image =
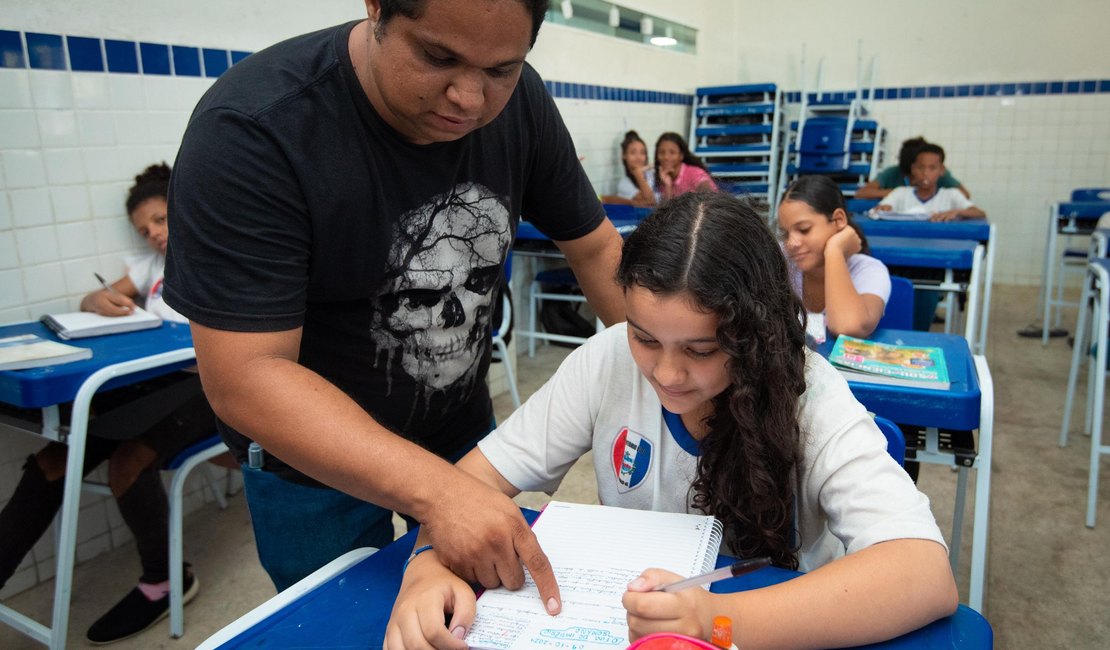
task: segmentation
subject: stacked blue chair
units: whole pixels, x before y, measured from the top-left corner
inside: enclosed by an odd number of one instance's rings
[[[694,153],[703,159],[709,171],[723,191],[739,195],[757,195],[773,202],[779,163],[783,100],[782,94],[775,84],[749,84],[729,86],[701,87],[696,90],[691,117],[690,144]]]

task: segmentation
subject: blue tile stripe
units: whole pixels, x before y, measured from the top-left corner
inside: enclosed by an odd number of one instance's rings
[[[101,72],[166,75],[196,77],[218,77],[232,65],[249,56],[252,52],[131,41],[78,36],[24,32],[0,29],[0,68],[67,70],[75,72]]]
[[[25,68],[99,72],[132,73],[217,78],[231,66],[249,56],[252,52],[86,37],[67,36],[0,29],[0,68]],[[874,100],[935,99],[971,97],[1110,93],[1110,79],[965,84],[934,86],[885,87],[875,89]],[[693,94],[556,81],[546,81],[548,91],[555,98],[677,105],[688,105],[695,99]],[[825,92],[825,102],[847,103],[856,97],[855,91]],[[800,103],[801,91],[784,92],[786,102]]]
[[[874,100],[930,99],[939,99],[964,97],[1025,96],[1110,93],[1110,79],[1096,80],[1042,81],[1028,82],[961,84],[957,85],[875,88]],[[853,91],[825,91],[822,102],[846,104],[856,98],[857,93]],[[801,103],[801,91],[785,92],[786,101],[792,103]],[[811,102],[813,101],[813,93],[809,91]],[[862,94],[866,97],[869,92],[865,90]]]
[[[549,93],[555,98],[644,103],[656,103],[689,106],[693,100],[694,96],[690,94],[651,90],[603,86],[570,82],[552,81],[548,80],[544,82]]]

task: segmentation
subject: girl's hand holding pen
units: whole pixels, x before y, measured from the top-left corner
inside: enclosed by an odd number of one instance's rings
[[[666,592],[658,589],[683,578],[673,573],[659,569],[648,569],[628,585],[628,589],[622,597],[622,605],[626,608],[630,641],[655,632],[675,632],[702,639],[708,639],[712,628],[713,600],[717,596],[702,588],[692,588],[674,592]]]

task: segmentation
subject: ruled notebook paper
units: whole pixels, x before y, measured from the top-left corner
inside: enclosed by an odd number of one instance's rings
[[[523,588],[515,592],[502,588],[485,591],[478,600],[475,621],[466,640],[472,649],[511,650],[549,647],[582,650],[622,648],[628,647],[626,613],[620,602],[628,583],[648,568],[663,568],[685,577],[706,572],[714,568],[721,541],[721,526],[712,516],[632,510],[552,501],[543,511],[532,528],[554,569],[563,601],[562,614],[553,618],[544,611],[534,582],[529,575]]]

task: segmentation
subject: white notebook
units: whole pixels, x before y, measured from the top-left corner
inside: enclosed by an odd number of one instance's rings
[[[524,587],[516,592],[501,588],[485,591],[478,600],[475,620],[466,639],[472,649],[509,650],[540,648],[573,648],[577,650],[610,650],[629,646],[626,613],[620,601],[628,583],[648,568],[664,568],[685,577],[707,572],[715,566],[722,535],[721,525],[712,516],[635,510],[551,501],[532,527],[554,569],[563,602],[562,613],[553,618],[544,611],[534,582],[529,574]]]
[[[74,339],[154,328],[160,326],[162,322],[161,318],[136,306],[131,314],[117,317],[105,316],[90,312],[77,312],[47,315],[42,317],[42,322],[64,339]]]
[[[0,370],[15,370],[35,368],[91,358],[92,354],[91,349],[74,346],[43,338],[33,334],[15,336],[0,338]]]

